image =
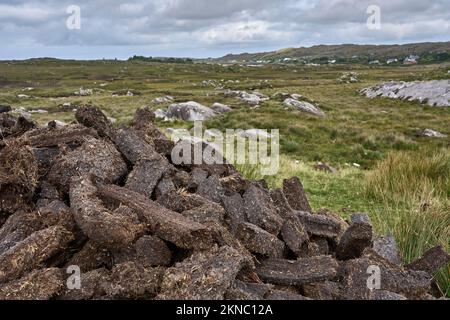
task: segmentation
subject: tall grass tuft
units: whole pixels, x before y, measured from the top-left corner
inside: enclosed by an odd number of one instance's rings
[[[389,233],[394,235],[402,252],[405,262],[409,263],[422,255],[425,251],[438,244],[442,244],[449,252],[450,243],[450,150],[438,150],[423,154],[402,152],[390,154],[385,160],[380,162],[374,170],[367,174],[364,187],[366,197],[380,201],[384,207],[373,215],[374,223],[379,233]],[[435,278],[443,294],[450,296],[450,265],[436,273]]]
[[[366,193],[370,196],[388,201],[409,200],[428,193],[425,191],[431,191],[434,196],[442,198],[450,198],[450,151],[445,149],[440,150],[417,153],[402,152],[392,153],[383,161],[379,162],[377,166],[367,175],[366,182]]]

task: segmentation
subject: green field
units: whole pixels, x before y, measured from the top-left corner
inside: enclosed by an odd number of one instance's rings
[[[203,127],[222,129],[279,129],[281,137],[282,165],[278,176],[266,177],[272,186],[280,185],[282,179],[296,174],[302,179],[314,209],[327,208],[346,217],[353,212],[362,211],[370,213],[378,233],[393,233],[398,240],[406,261],[412,260],[437,243],[441,243],[450,250],[450,108],[430,108],[417,103],[383,99],[368,99],[359,93],[360,89],[388,80],[414,80],[449,79],[450,64],[384,67],[371,67],[354,65],[309,67],[301,66],[268,65],[261,67],[224,66],[204,64],[180,64],[110,61],[79,61],[34,60],[23,62],[0,62],[0,104],[10,104],[13,108],[24,107],[29,110],[42,109],[49,113],[33,114],[33,118],[43,125],[50,120],[74,121],[73,111],[60,108],[64,103],[97,105],[120,124],[128,122],[137,108],[147,105],[155,109],[166,107],[151,105],[151,99],[165,95],[172,95],[177,102],[194,101],[209,106],[215,102],[230,104],[234,110],[230,113],[206,122]],[[317,118],[304,113],[285,109],[281,101],[271,100],[254,109],[234,98],[227,98],[213,86],[202,86],[203,80],[223,80],[224,88],[249,91],[256,90],[269,96],[277,92],[299,93],[326,112],[326,118]],[[318,161],[327,162],[340,170],[336,175],[313,170],[313,165]],[[448,138],[429,138],[417,137],[416,132],[428,128],[447,134]],[[360,82],[342,85],[337,80],[344,72],[357,72]],[[449,269],[437,275],[441,290],[450,295]],[[248,177],[261,178],[256,167],[242,166],[240,170]],[[193,124],[179,122],[158,122],[159,127],[189,127]],[[81,87],[94,90],[94,94],[86,97],[72,96]],[[131,96],[113,96],[113,92],[125,92],[134,89],[138,94]],[[30,99],[19,99],[18,94],[31,95]],[[360,164],[360,168],[353,167],[354,163]],[[28,91],[22,91],[27,87],[34,87]]]

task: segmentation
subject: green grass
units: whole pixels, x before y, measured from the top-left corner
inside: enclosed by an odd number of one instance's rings
[[[389,233],[394,235],[403,254],[405,262],[410,262],[418,258],[427,250],[438,244],[442,244],[450,252],[450,150],[431,150],[426,154],[410,153],[403,152],[390,154],[388,158],[378,164],[374,170],[367,175],[364,186],[365,194],[368,199],[380,201],[384,206],[379,210],[375,210],[373,216],[378,233]],[[443,294],[450,296],[450,265],[436,274],[436,279]]]
[[[270,187],[281,187],[283,179],[287,179],[297,175],[300,178],[303,184],[313,210],[317,211],[323,208],[328,209],[340,214],[345,218],[349,217],[351,213],[358,212],[366,212],[370,213],[376,210],[380,210],[381,206],[377,201],[364,198],[363,185],[365,174],[363,170],[350,167],[342,167],[338,172],[333,174],[321,171],[317,171],[313,169],[313,163],[307,163],[298,161],[284,155],[280,159],[280,170],[276,176],[265,176],[261,175],[260,165],[236,165],[237,169],[247,178],[256,180],[261,179],[266,179]]]

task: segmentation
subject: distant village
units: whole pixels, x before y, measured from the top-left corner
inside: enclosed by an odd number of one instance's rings
[[[232,60],[222,65],[242,64],[251,67],[260,67],[266,64],[298,64],[310,66],[356,63],[372,65],[416,65],[420,63],[450,61],[450,54],[446,53],[428,53],[425,58],[415,54],[413,54],[403,57],[396,57],[380,59],[371,59],[371,57],[354,55],[350,59],[338,58],[333,58],[331,59],[326,57],[314,58],[303,57],[301,58],[290,57],[270,58],[255,60]]]

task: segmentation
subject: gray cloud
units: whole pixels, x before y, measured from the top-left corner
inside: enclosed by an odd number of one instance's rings
[[[448,41],[450,32],[450,0],[425,1],[421,0],[224,0],[132,0],[125,1],[111,0],[88,1],[84,0],[15,0],[2,0],[0,7],[0,40],[2,44],[0,59],[30,57],[37,54],[50,56],[79,58],[100,57],[114,57],[125,58],[133,54],[185,56],[215,56],[233,52],[274,50],[285,47],[343,43],[396,43],[430,41]],[[66,7],[73,4],[81,6],[82,30],[68,30],[65,24],[67,18]],[[366,11],[369,5],[378,5],[381,9],[381,30],[369,30],[366,25],[368,15]]]

